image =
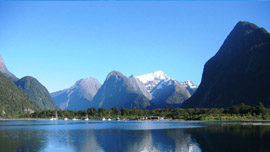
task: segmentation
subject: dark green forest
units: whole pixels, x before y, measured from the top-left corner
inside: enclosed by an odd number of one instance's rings
[[[55,104],[54,100],[51,97],[47,89],[36,79],[32,77],[28,76],[27,76],[20,79],[15,82],[15,85],[19,88],[28,96],[30,100],[34,101],[42,110],[57,110],[58,108]]]
[[[9,117],[18,116],[24,114],[26,111],[31,110],[29,111],[33,110],[37,111],[41,110],[35,102],[29,99],[30,98],[26,96],[21,89],[20,89],[10,80],[7,77],[0,73],[0,117]]]
[[[84,119],[88,116],[89,119],[98,120],[104,117],[107,119],[109,118],[114,119],[121,118],[119,119],[140,120],[144,118],[144,117],[157,116],[163,117],[164,119],[171,120],[270,120],[270,108],[266,108],[260,101],[257,106],[251,106],[243,104],[237,105],[227,108],[188,108],[190,109],[174,108],[168,106],[162,109],[146,110],[141,109],[137,108],[129,109],[123,108],[119,109],[115,107],[111,109],[98,108],[100,109],[90,108],[87,110],[74,111],[68,110],[58,110],[57,113],[59,119],[69,118],[70,119],[76,118],[77,119]],[[56,111],[52,110],[43,111],[37,112],[30,114],[22,115],[21,118],[42,118],[47,119],[55,117]]]

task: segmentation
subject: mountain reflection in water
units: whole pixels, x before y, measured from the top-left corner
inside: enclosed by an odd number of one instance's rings
[[[90,122],[80,121],[60,121],[56,122],[44,121],[0,121],[0,151],[59,151],[83,151],[129,152],[146,151],[156,152],[163,151],[197,152],[204,151],[266,151],[270,149],[268,142],[270,139],[270,126],[264,125],[244,125],[237,123],[203,122],[176,122],[142,122],[114,122],[88,121]]]

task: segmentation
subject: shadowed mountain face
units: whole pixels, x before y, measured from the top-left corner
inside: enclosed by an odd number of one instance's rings
[[[136,82],[133,78],[128,78],[121,73],[116,71],[112,71],[114,72],[109,73],[104,83],[101,87],[96,95],[93,100],[93,104],[95,108],[104,108],[109,109],[113,107],[124,108],[134,108],[132,107],[146,108],[150,106],[150,104],[149,99],[143,94],[145,93]]]
[[[71,88],[56,92],[51,94],[57,105],[63,110],[84,110],[92,106],[92,101],[97,92],[101,86],[100,82],[97,80],[93,78],[85,78],[87,79],[82,79],[76,82]]]
[[[256,25],[246,22],[239,22],[226,39],[216,55],[209,60],[205,65],[201,83],[196,93],[182,105],[185,107],[227,107],[242,103],[250,105],[255,105],[260,101],[265,105],[269,107],[270,105],[270,61],[269,63],[270,55],[270,35],[265,29],[257,27]]]
[[[8,70],[6,67],[5,63],[0,54],[0,72],[7,77],[12,81],[14,82],[14,81],[18,80],[18,78],[10,72]]]
[[[39,81],[32,77],[28,76],[27,76],[15,82],[16,85],[23,90],[24,93],[29,96],[29,98],[37,103],[42,110],[54,110],[58,109],[58,108],[51,97],[48,91]]]

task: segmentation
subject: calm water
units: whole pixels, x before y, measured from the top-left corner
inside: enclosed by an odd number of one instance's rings
[[[255,124],[251,125],[251,122],[220,122],[198,121],[110,121],[60,121],[53,121],[40,120],[36,121],[0,121],[0,152],[17,151],[39,151],[50,152],[55,151],[59,152],[88,151],[125,152],[150,151],[160,151],[164,152],[169,151],[211,152],[248,151],[256,152],[263,151],[270,151],[270,122],[254,122]]]

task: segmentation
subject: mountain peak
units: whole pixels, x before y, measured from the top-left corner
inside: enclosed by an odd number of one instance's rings
[[[255,24],[243,21],[239,21],[241,22],[238,22],[230,33],[225,40],[220,49],[214,57],[217,63],[221,60],[232,60],[231,56],[238,56],[239,59],[243,53],[248,54],[252,51],[256,50],[254,46],[259,47],[258,43],[259,44],[269,43],[268,42],[270,38],[270,34],[263,28],[259,27]]]
[[[188,89],[187,88],[182,86],[177,80],[171,79],[164,79],[153,89],[151,93],[153,97],[152,103],[153,101],[157,107],[158,108],[163,107],[167,105],[176,107],[181,105],[184,101],[188,99],[191,95]]]
[[[169,77],[162,71],[156,71],[154,72],[138,76],[134,76],[138,79],[144,84],[145,84],[146,88],[148,92],[151,92],[153,88],[157,85],[158,85],[159,82],[166,79],[170,79],[170,77]]]
[[[171,79],[162,71],[156,71],[154,72],[138,76],[134,76],[144,83],[148,83],[147,82],[156,80]]]
[[[239,21],[236,25],[235,27],[243,27],[247,26],[247,27],[256,29],[259,28],[258,26],[254,24],[247,21]]]
[[[83,78],[77,81],[74,86],[84,86],[85,84],[89,84],[93,82],[98,82],[98,80],[94,79],[96,78],[90,77],[88,78]]]
[[[192,95],[195,93],[198,88],[198,85],[194,84],[192,81],[188,80],[185,81],[180,83],[183,87],[187,89],[190,93]]]
[[[261,33],[264,34],[268,34],[268,32],[263,28],[261,28],[254,24],[246,21],[239,21],[235,26],[233,30],[233,32],[242,32],[243,35],[247,35],[252,33],[256,31]]]
[[[181,85],[186,88],[188,87],[194,89],[199,87],[190,80],[187,80],[182,82],[181,81]]]
[[[153,72],[153,73],[158,75],[162,75],[166,74],[162,71],[161,70]]]
[[[56,103],[61,109],[76,110],[80,110],[89,108],[91,105],[92,100],[101,86],[100,82],[94,78],[92,77],[88,77],[90,78],[86,78],[78,80],[73,86],[67,89],[52,93],[51,94],[51,95],[54,99]]]
[[[6,67],[5,63],[1,55],[0,56],[0,72],[5,73],[8,71]]]
[[[93,100],[93,106],[96,108],[104,108],[109,109],[113,107],[124,108],[132,108],[134,107],[145,108],[151,105],[150,104],[149,100],[151,99],[151,95],[146,90],[140,80],[139,81],[136,77],[132,77],[128,78],[121,73],[117,71],[113,71],[108,74],[108,75],[105,81],[97,93]]]
[[[119,77],[123,77],[124,76],[121,72],[117,71],[115,71],[115,70],[111,72],[107,75],[106,80],[107,80],[113,76],[118,78]]]
[[[242,103],[250,105],[254,105],[261,101],[266,106],[270,106],[270,98],[269,94],[270,90],[269,86],[270,82],[270,71],[269,73],[270,65],[269,59],[270,57],[269,47],[270,49],[270,34],[266,32],[266,30],[248,22],[239,22],[225,40],[215,56],[208,60],[204,67],[201,83],[198,89],[194,95],[184,103],[183,107],[228,107]]]
[[[30,76],[26,76],[15,82],[15,83],[17,87],[21,88],[24,93],[32,100],[43,110],[55,110],[59,108],[55,105],[55,104],[48,91],[36,78]]]
[[[8,70],[3,59],[1,55],[0,56],[0,72],[2,73],[11,80],[14,81],[18,80],[18,78],[10,72]]]

